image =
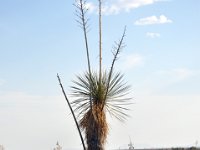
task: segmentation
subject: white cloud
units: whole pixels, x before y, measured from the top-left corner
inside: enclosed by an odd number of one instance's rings
[[[50,149],[51,146],[53,150],[54,143],[58,140],[62,143],[63,148],[78,147],[80,142],[73,119],[66,102],[61,92],[58,96],[36,95],[29,94],[22,92],[2,92],[0,95],[0,134],[1,132],[0,141],[6,141],[0,144],[5,144],[6,149],[20,149],[21,145],[24,145],[24,147],[29,147],[30,150],[38,149],[38,145],[40,145],[40,149]],[[38,133],[42,133],[39,137]],[[30,149],[30,144],[32,146]]]
[[[91,2],[89,2],[85,4],[85,7],[90,11],[88,12],[92,12],[96,10],[97,8],[97,6]]]
[[[155,16],[145,17],[147,18],[142,18],[134,22],[136,23],[133,24],[138,25],[148,25],[159,24],[172,23],[172,20],[168,19],[165,15],[160,15],[159,17]]]
[[[148,32],[146,33],[146,37],[152,38],[156,38],[160,37],[160,33]]]
[[[160,0],[118,0],[112,1],[114,0],[108,0],[107,2],[106,0],[106,4],[105,2],[103,6],[102,12],[107,15],[117,14],[121,12],[128,12],[132,10],[133,9],[143,6],[152,4]],[[88,8],[92,11],[97,11],[97,7],[98,8],[94,3],[90,2],[87,4],[87,8]]]
[[[159,70],[154,72],[149,72],[144,78],[137,86],[136,93],[140,95],[146,94],[144,95],[159,94],[157,95],[164,94],[174,95],[181,94],[198,94],[199,88],[199,87],[197,84],[199,80],[200,71],[188,68],[184,67],[186,68],[176,68],[163,70]]]
[[[1,79],[0,80],[0,86],[4,84],[5,82],[5,80]]]
[[[194,75],[195,74],[194,71],[184,68],[181,68],[173,70],[174,74],[180,79],[183,80],[188,78]]]
[[[128,120],[125,125],[117,122],[111,122],[112,129],[108,141],[112,141],[112,143],[109,142],[108,144],[113,145],[113,143],[119,143],[118,145],[121,147],[127,148],[127,145],[121,145],[127,143],[128,139],[127,134],[132,138],[134,137],[134,146],[139,148],[150,147],[169,147],[184,146],[191,141],[195,141],[196,136],[199,140],[200,130],[199,131],[200,122],[198,118],[200,114],[199,108],[200,102],[200,95],[179,95],[175,96],[167,95],[147,95],[143,94],[143,95],[135,97],[136,103],[132,107],[133,111],[129,111],[131,116]],[[118,130],[122,128],[124,130]],[[117,136],[120,135],[120,138]],[[117,147],[115,146],[113,149]]]
[[[142,65],[144,64],[144,57],[142,55],[138,54],[131,54],[127,55],[123,57],[122,56],[122,61],[123,61],[121,69],[122,68],[125,70],[129,70]]]
[[[179,80],[184,80],[189,78],[197,74],[198,72],[185,68],[178,68],[174,69],[168,70],[159,71],[160,74],[170,77],[175,78],[175,79],[181,81]]]

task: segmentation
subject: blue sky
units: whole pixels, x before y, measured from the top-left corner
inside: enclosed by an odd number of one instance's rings
[[[103,65],[105,69],[109,67],[112,56],[111,51],[114,41],[118,40],[122,34],[125,25],[127,29],[125,41],[126,46],[121,54],[116,66],[116,71],[122,71],[125,75],[126,81],[132,85],[132,94],[134,104],[130,106],[131,111],[129,112],[131,116],[126,123],[119,123],[113,118],[109,118],[110,132],[106,148],[113,148],[124,147],[128,144],[130,135],[136,147],[152,147],[193,146],[196,140],[200,140],[199,118],[200,114],[199,108],[200,104],[200,41],[200,0],[103,0]],[[67,92],[70,93],[71,80],[78,74],[86,70],[87,68],[82,30],[77,25],[73,0],[61,0],[57,1],[49,0],[0,0],[0,7],[0,120],[0,143],[10,150],[34,150],[53,149],[58,139],[64,149],[77,148],[81,147],[79,138],[71,116],[57,81],[56,74],[59,73]],[[97,69],[98,57],[98,21],[96,10],[97,1],[88,0],[87,6],[90,10],[88,13],[90,29],[88,34],[90,51],[93,67]]]

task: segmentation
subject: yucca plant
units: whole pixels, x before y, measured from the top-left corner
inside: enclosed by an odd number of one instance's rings
[[[108,132],[108,127],[106,117],[106,111],[107,111],[121,121],[123,121],[128,115],[123,111],[128,109],[124,107],[124,106],[129,98],[126,98],[126,95],[129,88],[123,81],[123,76],[119,73],[113,73],[109,80],[109,73],[103,73],[101,81],[99,83],[99,77],[97,72],[93,72],[91,76],[87,73],[82,76],[77,76],[77,80],[73,82],[76,84],[72,87],[73,91],[73,96],[77,99],[72,103],[78,113],[80,127],[84,130],[87,144],[87,150],[103,150],[106,139]],[[92,101],[92,107],[90,104],[90,97]]]
[[[109,69],[102,70],[102,18],[101,20],[102,12],[102,1],[98,0],[99,8],[98,14],[99,18],[99,70],[92,70],[90,62],[89,50],[87,34],[88,22],[88,18],[86,18],[86,14],[88,9],[86,6],[86,0],[76,0],[74,4],[76,8],[76,13],[78,17],[77,21],[80,25],[83,30],[85,43],[86,53],[87,58],[88,70],[82,75],[77,75],[75,80],[73,82],[72,91],[72,95],[75,99],[71,104],[66,95],[59,76],[58,77],[59,82],[63,93],[72,113],[75,122],[83,145],[83,150],[104,150],[104,147],[108,133],[108,126],[106,117],[107,113],[115,117],[120,121],[124,121],[128,115],[127,115],[126,111],[128,110],[126,107],[129,102],[130,98],[127,97],[130,87],[130,86],[125,83],[123,79],[123,75],[119,72],[114,71],[115,62],[116,62],[119,54],[124,46],[123,40],[125,36],[126,28],[125,28],[120,40],[117,43],[116,41],[112,51],[113,55],[113,58]],[[86,147],[82,136],[81,129],[84,133],[87,146]]]
[[[114,116],[121,121],[122,121],[127,117],[126,110],[128,110],[126,107],[130,98],[126,98],[130,88],[123,80],[123,76],[120,72],[118,73],[114,72],[114,66],[118,56],[124,46],[123,40],[124,40],[126,29],[126,27],[120,40],[116,42],[112,52],[113,52],[113,59],[110,68],[102,71],[102,34],[101,7],[102,3],[101,0],[98,0],[99,4],[99,66],[99,70],[97,71],[91,69],[88,44],[87,33],[87,24],[88,20],[86,17],[87,8],[86,7],[86,1],[80,0],[76,1],[77,15],[79,18],[78,22],[79,22],[83,30],[87,55],[88,69],[83,75],[78,75],[76,80],[73,81],[74,85],[72,87],[72,94],[75,99],[72,103],[74,110],[78,115],[79,124],[80,128],[84,131],[88,150],[103,150],[106,140],[108,133],[108,126],[106,116],[107,112]]]

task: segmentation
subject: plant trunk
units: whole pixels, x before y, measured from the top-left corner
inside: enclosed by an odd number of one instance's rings
[[[89,110],[85,116],[80,120],[80,125],[83,130],[85,130],[85,134],[87,145],[87,150],[104,150],[104,146],[105,144],[108,131],[108,129],[105,112],[103,111],[101,111],[101,107],[99,107],[93,106],[93,110]]]

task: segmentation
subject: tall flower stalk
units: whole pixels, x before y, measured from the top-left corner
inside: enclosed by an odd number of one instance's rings
[[[99,69],[97,72],[89,69],[82,75],[78,75],[76,80],[72,82],[75,84],[72,87],[72,94],[75,99],[72,103],[78,118],[80,127],[85,133],[85,138],[87,146],[87,150],[104,150],[104,147],[106,140],[108,132],[108,126],[106,116],[106,111],[121,121],[123,121],[126,119],[127,115],[125,111],[127,110],[126,105],[130,99],[126,96],[128,93],[130,87],[124,83],[123,76],[120,72],[118,73],[114,72],[114,66],[121,51],[125,44],[123,43],[126,31],[126,27],[119,41],[115,43],[113,50],[113,59],[109,70],[107,71],[102,69],[102,1],[98,0],[98,4],[99,28]],[[79,21],[84,32],[85,39],[87,39],[87,21],[85,21],[85,17],[87,10],[86,5],[86,1],[79,0],[76,5],[81,22]],[[87,53],[87,58],[89,61],[89,52],[88,47],[86,47]]]
[[[102,13],[101,15],[102,9],[102,4],[101,0],[97,0],[99,1],[99,83],[101,81],[102,71]]]
[[[79,133],[79,135],[81,139],[82,145],[84,150],[86,150],[86,148],[82,134],[77,120],[74,112],[72,108],[68,98],[66,94],[63,86],[61,82],[61,80],[58,74],[57,73],[57,77],[61,88],[66,101],[67,101],[67,103],[73,116],[74,121],[76,125],[77,129]]]
[[[86,147],[84,147],[84,140],[82,142],[84,149],[91,150],[104,150],[105,145],[108,132],[108,125],[106,115],[108,113],[116,118],[121,121],[124,121],[128,115],[127,115],[126,111],[128,110],[126,106],[129,102],[130,98],[127,96],[131,87],[125,83],[123,79],[123,75],[119,72],[115,72],[114,66],[120,53],[124,46],[124,39],[126,31],[126,27],[119,41],[115,42],[112,52],[113,53],[113,57],[110,68],[107,70],[102,70],[102,0],[98,0],[98,4],[99,28],[99,69],[96,71],[91,69],[90,59],[89,55],[88,36],[87,37],[88,21],[86,14],[88,9],[86,6],[86,0],[76,0],[75,6],[76,8],[76,13],[78,17],[77,21],[83,30],[86,52],[88,68],[82,75],[77,75],[75,80],[73,82],[73,86],[71,86],[72,91],[72,95],[75,99],[69,106],[74,108],[74,110],[70,108],[74,117],[75,122],[78,122],[77,128],[79,132],[82,141],[82,136],[80,132],[80,128],[84,133],[85,137]],[[75,111],[76,117],[74,114]]]

